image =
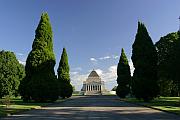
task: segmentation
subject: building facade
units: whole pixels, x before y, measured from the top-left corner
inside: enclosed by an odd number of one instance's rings
[[[104,82],[103,80],[102,82],[100,77],[94,69],[89,75],[87,79],[85,80],[87,81],[83,81],[83,86],[81,90],[82,92],[83,90],[84,95],[102,95],[105,90]]]

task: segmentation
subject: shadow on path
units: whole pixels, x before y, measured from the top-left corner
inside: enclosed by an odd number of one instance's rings
[[[25,112],[21,114],[15,115],[8,117],[2,119],[7,120],[11,120],[15,119],[20,120],[37,120],[41,119],[46,120],[52,119],[53,120],[81,120],[88,119],[93,120],[91,119],[99,120],[103,119],[104,120],[152,120],[180,120],[180,116],[159,111],[148,108],[135,105],[121,101],[120,101],[118,97],[114,96],[74,96],[69,100],[64,102],[51,105],[47,107],[43,107],[42,109]]]

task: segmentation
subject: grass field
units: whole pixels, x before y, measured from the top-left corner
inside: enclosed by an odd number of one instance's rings
[[[9,107],[7,109],[5,104],[4,106],[2,103],[3,99],[0,99],[0,116],[7,116],[7,115],[16,113],[32,109],[39,109],[43,106],[45,106],[51,103],[32,103],[34,102],[28,103],[24,103],[19,97],[17,98],[11,98],[11,103]],[[60,102],[65,100],[58,100],[55,102]]]
[[[138,100],[134,98],[128,98],[122,99],[122,100],[138,104],[145,106],[146,106],[158,109],[165,111],[166,111],[178,114],[180,115],[180,97],[161,97],[154,99],[155,100],[149,102],[145,102],[140,100]]]

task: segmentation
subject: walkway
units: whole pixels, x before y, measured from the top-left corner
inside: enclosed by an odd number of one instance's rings
[[[9,117],[3,118],[3,120],[34,120],[32,119],[37,120],[41,119],[46,120],[52,119],[50,120],[180,120],[180,116],[175,115],[160,111],[144,107],[135,105],[128,103],[120,101],[118,97],[114,96],[78,96],[76,97],[72,97],[71,99],[61,103],[55,104],[52,105],[47,107],[43,107],[42,109],[28,111],[21,114],[14,115]]]

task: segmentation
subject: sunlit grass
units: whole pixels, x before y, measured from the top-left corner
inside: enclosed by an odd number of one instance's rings
[[[45,106],[51,103],[36,103],[32,102],[28,103],[24,103],[20,98],[20,97],[16,98],[11,98],[11,103],[9,107],[7,109],[6,105],[3,105],[2,102],[3,99],[0,99],[0,116],[6,116],[10,114],[14,114],[20,112],[33,109],[39,109],[43,106]],[[60,99],[55,102],[60,102],[65,101]]]
[[[138,100],[134,98],[128,98],[122,99],[129,102],[136,103],[146,106],[158,109],[165,111],[176,113],[180,115],[180,97],[161,97],[157,98],[149,102],[145,102],[141,100]]]
[[[0,105],[0,115],[5,116],[9,114],[13,114],[19,112],[32,109],[38,109],[42,107],[39,105],[10,105],[7,109],[5,105]]]

